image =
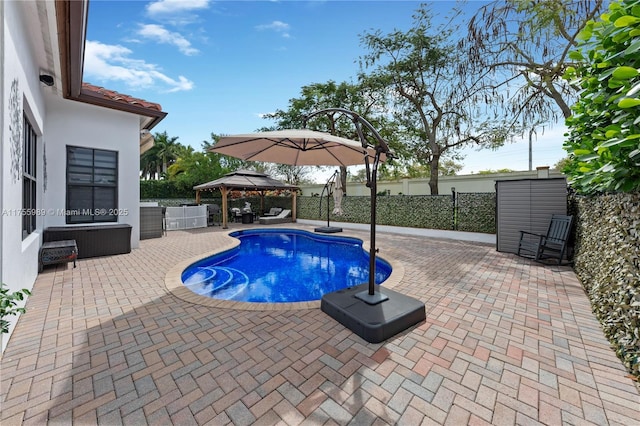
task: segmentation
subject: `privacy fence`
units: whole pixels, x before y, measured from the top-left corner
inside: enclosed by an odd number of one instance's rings
[[[382,225],[488,233],[495,233],[495,193],[457,193],[450,195],[425,195],[421,196],[387,195],[377,197],[377,224]],[[329,202],[329,220],[350,223],[370,223],[370,197],[364,196],[348,196],[343,198],[342,203],[344,214],[340,216],[332,214],[334,204],[332,199],[316,197],[298,197],[298,219],[327,220],[327,202]]]
[[[377,200],[377,224],[382,225],[488,233],[492,234],[496,232],[495,214],[496,204],[495,193],[453,193],[448,195],[378,195]],[[344,214],[339,216],[333,214],[334,202],[332,197],[300,196],[297,200],[297,217],[302,219],[327,221],[327,201],[330,221],[353,223],[370,223],[370,196],[347,196],[343,198],[342,203]],[[292,198],[284,197],[264,197],[264,211],[268,211],[271,207],[291,208]],[[260,210],[260,197],[244,197],[228,200],[229,207],[245,207],[245,202],[250,202],[253,210]],[[155,199],[143,201],[156,201],[163,206],[177,206],[188,203],[194,203],[191,199]],[[200,200],[203,204],[214,203],[221,205],[220,197]]]
[[[576,230],[576,247],[574,261],[574,269],[590,299],[593,311],[602,325],[604,333],[609,339],[614,350],[629,372],[636,380],[640,380],[640,193],[626,193],[622,194],[606,194],[592,197],[580,196],[569,197],[569,212],[577,217]]]

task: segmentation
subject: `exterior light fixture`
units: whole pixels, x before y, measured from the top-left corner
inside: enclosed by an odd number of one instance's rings
[[[46,74],[41,74],[39,77],[40,82],[41,82],[47,86],[53,86],[54,84],[54,77],[50,75]]]

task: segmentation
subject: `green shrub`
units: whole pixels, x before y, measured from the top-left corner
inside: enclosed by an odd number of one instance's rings
[[[195,191],[190,187],[184,187],[180,182],[167,180],[140,180],[140,199],[156,199],[179,198],[193,198],[195,195]]]
[[[565,76],[571,84],[581,87],[580,99],[572,108],[573,114],[566,122],[569,129],[564,147],[569,153],[569,160],[564,170],[575,190],[585,194],[614,191],[629,192],[640,190],[640,2],[636,0],[620,0],[610,4],[609,12],[602,15],[599,21],[590,21],[578,38],[582,40],[577,50],[570,53],[569,57],[578,64],[574,67],[568,67]]]
[[[5,284],[1,282],[0,287],[0,333],[8,333],[10,322],[4,317],[16,315],[20,313],[25,313],[25,308],[21,307],[16,307],[19,301],[24,300],[25,296],[29,296],[31,294],[29,290],[25,289],[19,290],[9,294],[9,289],[5,288]]]

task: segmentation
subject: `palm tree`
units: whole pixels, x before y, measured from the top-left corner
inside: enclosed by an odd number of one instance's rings
[[[179,143],[177,143],[178,137],[169,137],[166,131],[154,134],[154,146],[142,155],[140,165],[142,177],[146,179],[159,179],[167,174],[168,167],[175,162],[178,157],[178,153],[183,146]]]
[[[152,147],[141,155],[140,160],[140,164],[141,178],[145,180],[150,180],[153,176],[155,179],[155,175],[157,168],[157,157]]]
[[[156,155],[158,160],[158,175],[166,176],[168,166],[175,162],[178,157],[178,150],[181,145],[175,141],[177,141],[178,137],[173,137],[169,138],[166,131],[161,133],[156,133],[155,137],[154,148],[157,148]]]

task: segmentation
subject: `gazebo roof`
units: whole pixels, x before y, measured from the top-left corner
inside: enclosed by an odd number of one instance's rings
[[[291,185],[272,178],[265,174],[249,170],[237,170],[226,175],[221,178],[202,184],[193,187],[194,190],[208,190],[224,188],[238,190],[257,190],[286,189],[293,190],[299,187]]]

